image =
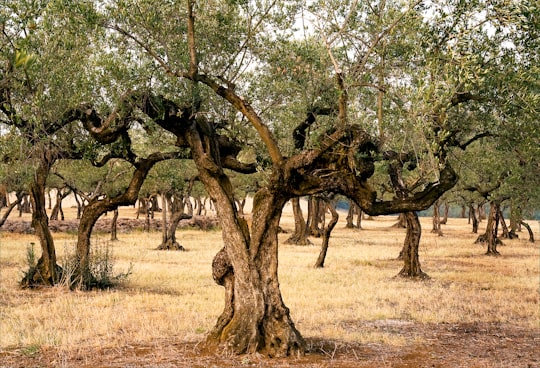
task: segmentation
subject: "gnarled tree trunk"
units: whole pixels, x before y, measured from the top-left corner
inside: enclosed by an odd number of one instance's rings
[[[497,235],[499,216],[500,204],[493,200],[490,204],[490,209],[485,233],[479,236],[475,242],[476,243],[485,243],[487,247],[486,255],[495,255],[495,256],[500,254],[497,249],[497,245],[501,245],[501,242]]]
[[[405,212],[406,226],[407,230],[403,250],[403,254],[404,266],[398,275],[403,277],[414,278],[428,278],[428,275],[421,270],[421,267],[418,254],[420,238],[421,238],[421,225],[416,212]]]
[[[291,199],[292,206],[294,218],[294,222],[295,226],[294,232],[285,242],[285,244],[304,245],[310,245],[312,244],[308,237],[308,231],[306,222],[304,219],[300,203],[300,197],[295,198]]]
[[[158,162],[167,159],[174,158],[174,153],[166,154],[154,153],[145,159],[140,159],[133,163],[135,167],[128,187],[121,193],[114,197],[95,198],[88,203],[85,207],[79,223],[79,228],[76,249],[76,262],[71,281],[71,288],[90,289],[109,285],[99,285],[98,280],[91,274],[90,263],[90,255],[91,237],[93,229],[98,219],[105,213],[116,209],[121,206],[133,205],[138,197],[140,189],[150,169]]]
[[[163,223],[163,232],[162,243],[155,249],[160,250],[178,250],[183,251],[186,249],[176,241],[176,230],[180,221],[183,219],[188,219],[193,217],[184,213],[184,203],[173,204],[172,200],[167,200],[165,194],[163,197],[162,209]],[[172,213],[168,222],[166,218],[168,212],[173,212]],[[183,202],[178,197],[175,201]],[[168,207],[171,211],[166,210]]]
[[[274,357],[299,354],[303,354],[306,348],[305,341],[297,330],[283,301],[279,287],[277,268],[278,244],[277,239],[278,227],[282,209],[287,199],[263,190],[255,196],[251,234],[245,220],[237,214],[232,197],[225,189],[228,185],[220,180],[219,188],[216,188],[217,181],[208,185],[222,193],[210,193],[216,199],[218,213],[223,231],[225,249],[216,256],[213,264],[215,280],[226,288],[225,309],[207,339],[209,346],[223,345],[225,349],[238,354],[260,352]],[[203,182],[208,183],[206,176],[201,174]]]
[[[42,253],[35,267],[27,272],[20,285],[24,287],[31,287],[39,285],[51,286],[56,284],[59,280],[61,276],[61,269],[56,262],[56,255],[54,241],[48,225],[48,218],[46,210],[46,200],[45,195],[46,181],[52,165],[54,161],[49,154],[44,153],[39,160],[34,177],[34,179],[30,185],[30,199],[32,206],[32,225],[39,240],[41,247]]]

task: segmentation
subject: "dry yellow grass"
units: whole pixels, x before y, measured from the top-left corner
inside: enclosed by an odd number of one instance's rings
[[[406,343],[405,337],[380,329],[365,329],[361,327],[380,321],[393,321],[396,325],[409,323],[500,322],[535,330],[540,326],[539,303],[539,243],[532,244],[523,239],[506,241],[506,246],[500,247],[501,257],[486,257],[482,246],[472,244],[475,238],[464,219],[451,219],[443,229],[445,236],[441,238],[429,233],[431,219],[422,219],[424,232],[420,249],[422,268],[432,277],[429,281],[416,282],[394,277],[401,268],[401,262],[396,260],[404,237],[404,230],[389,229],[396,217],[381,217],[373,221],[363,221],[364,230],[344,229],[344,213],[334,231],[324,270],[312,268],[318,254],[320,241],[314,238],[315,246],[300,247],[282,244],[289,234],[280,234],[280,281],[284,299],[298,328],[305,337],[337,339],[362,343],[382,343],[398,346]],[[223,289],[212,282],[210,261],[222,245],[221,232],[215,231],[180,230],[177,237],[188,252],[167,252],[153,250],[160,242],[161,234],[137,232],[129,234],[119,234],[120,241],[114,243],[115,268],[118,272],[125,271],[133,263],[133,275],[120,287],[109,291],[71,292],[59,287],[36,291],[19,289],[17,284],[26,265],[25,256],[27,244],[36,240],[32,235],[0,233],[0,350],[16,350],[28,353],[49,347],[67,352],[96,347],[118,347],[139,344],[151,345],[168,341],[202,341],[223,308]],[[75,235],[55,234],[59,257],[75,243]],[[287,210],[282,221],[284,229],[292,230],[292,215]],[[132,214],[133,209],[127,209],[122,215]],[[106,241],[108,235],[100,235],[99,240]]]

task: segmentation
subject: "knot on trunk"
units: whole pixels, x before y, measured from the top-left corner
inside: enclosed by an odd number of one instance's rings
[[[214,281],[219,285],[224,286],[225,280],[228,276],[232,276],[234,273],[233,268],[225,248],[224,246],[216,255],[213,260],[212,265],[212,273]]]

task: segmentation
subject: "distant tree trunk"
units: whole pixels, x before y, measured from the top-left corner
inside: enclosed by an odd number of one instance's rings
[[[461,218],[466,218],[466,214],[467,206],[463,205],[461,207]],[[470,222],[470,217],[469,220]]]
[[[48,209],[50,210],[52,206],[51,189],[47,189],[46,191],[48,200]]]
[[[501,238],[507,239],[511,239],[511,236],[508,227],[504,218],[503,212],[501,208],[499,208],[498,219],[499,217],[499,222],[501,225],[502,230],[501,233]]]
[[[349,206],[348,213],[346,219],[346,228],[353,228],[355,227],[354,222],[355,206],[352,201],[349,201]]]
[[[113,218],[111,222],[111,241],[116,241],[118,240],[117,233],[117,222],[119,214],[118,208],[115,208],[113,211]]]
[[[472,233],[478,233],[479,220],[478,219],[476,210],[474,206],[475,205],[470,205],[469,208],[469,218],[472,222]]]
[[[203,207],[201,198],[200,196],[196,196],[194,197],[195,201],[195,205],[196,213],[197,216],[201,216],[203,211]]]
[[[302,213],[302,210],[300,204],[300,197],[296,197],[291,200],[294,218],[295,228],[293,233],[285,242],[285,244],[304,245],[308,245],[312,244],[308,237],[307,225]]]
[[[182,203],[178,205],[173,205],[172,200],[168,200],[163,202],[162,206],[163,216],[163,230],[162,243],[155,249],[160,250],[176,250],[183,251],[186,249],[176,241],[176,230],[180,221],[183,219],[188,219],[192,217],[184,213],[184,204]],[[173,211],[170,216],[170,220],[171,221],[167,222],[165,213],[167,212],[167,207]]]
[[[194,211],[190,196],[191,195],[187,194],[184,197],[184,201],[185,205],[187,208],[187,213],[189,216],[193,216],[194,215]]]
[[[497,255],[501,254],[497,251],[497,245],[501,244],[501,243],[497,236],[497,232],[498,226],[497,226],[499,214],[499,204],[495,201],[490,202],[490,209],[488,217],[488,221],[486,227],[486,232],[478,237],[475,243],[487,243],[487,248],[486,255]]]
[[[17,200],[10,204],[7,208],[3,215],[0,219],[0,229],[6,221],[12,211],[19,203],[19,199],[17,199]]]
[[[51,286],[56,284],[60,280],[62,269],[56,264],[56,255],[54,241],[48,225],[48,220],[45,195],[46,181],[53,163],[55,159],[49,159],[50,155],[43,154],[36,168],[34,178],[30,185],[30,198],[33,210],[32,213],[32,225],[39,240],[41,247],[42,253],[35,267],[29,270],[21,282],[21,286],[26,287],[41,285]]]
[[[349,201],[349,206],[348,213],[346,219],[346,228],[354,228],[361,229],[361,224],[363,213],[361,209],[352,201]],[[354,216],[357,215],[357,222],[355,226],[354,222]]]
[[[19,217],[22,217],[22,214],[25,213],[31,213],[32,211],[32,209],[31,204],[32,200],[29,194],[24,194],[20,203],[18,206],[19,210]]]
[[[59,213],[62,221],[64,221],[64,215],[62,207],[62,202],[71,192],[71,190],[67,188],[57,188],[56,193],[56,201],[51,213],[50,220],[58,220]]]
[[[320,222],[321,218],[321,201],[318,197],[314,196],[310,196],[308,200],[308,220],[307,224],[308,228],[308,234],[315,237],[321,237],[322,233],[321,229],[319,227]]]
[[[407,229],[403,250],[403,254],[404,266],[398,275],[402,277],[413,278],[418,278],[422,279],[430,277],[421,270],[418,251],[419,249],[419,244],[421,236],[421,225],[416,212],[405,212],[405,214]]]
[[[357,221],[356,228],[358,229],[362,229],[362,224],[363,212],[360,207],[357,206]]]
[[[532,230],[530,226],[530,225],[523,221],[520,221],[520,222],[527,230],[529,234],[529,242],[535,243],[534,236],[533,232]]]
[[[478,218],[479,222],[480,222],[486,219],[486,215],[485,204],[483,203],[479,203],[477,207]]]
[[[441,224],[439,208],[439,200],[434,203],[433,209],[433,213],[432,220],[433,226],[431,232],[432,233],[437,233],[439,237],[443,236],[443,234],[441,228]]]
[[[405,213],[401,213],[398,215],[398,219],[397,221],[393,226],[392,224],[392,228],[406,228],[407,226],[407,222]]]
[[[74,194],[74,198],[77,204],[77,212],[76,219],[80,220],[83,208],[82,201],[84,201],[84,199],[79,200],[79,196],[75,191]]]
[[[159,203],[157,194],[153,194],[149,199],[150,204],[151,218],[154,219],[154,216],[155,212],[160,212],[161,210],[159,206]]]
[[[333,229],[337,223],[339,218],[338,213],[335,208],[335,205],[327,201],[327,209],[332,213],[332,218],[328,224],[325,228],[323,232],[323,237],[321,250],[317,260],[314,266],[316,268],[323,268],[328,248],[330,236]]]
[[[447,201],[444,201],[444,215],[441,221],[440,222],[441,225],[443,225],[447,224],[448,220],[449,212],[449,205]]]

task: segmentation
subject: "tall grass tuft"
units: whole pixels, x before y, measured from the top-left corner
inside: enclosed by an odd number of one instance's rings
[[[113,254],[113,246],[111,241],[104,241],[99,239],[91,245],[89,261],[89,270],[88,285],[74,285],[73,282],[76,271],[78,267],[78,259],[75,246],[71,246],[65,245],[64,254],[62,258],[62,267],[63,271],[59,286],[71,288],[96,289],[110,289],[126,281],[132,273],[133,265],[131,262],[128,268],[125,272],[115,273],[115,258]]]

